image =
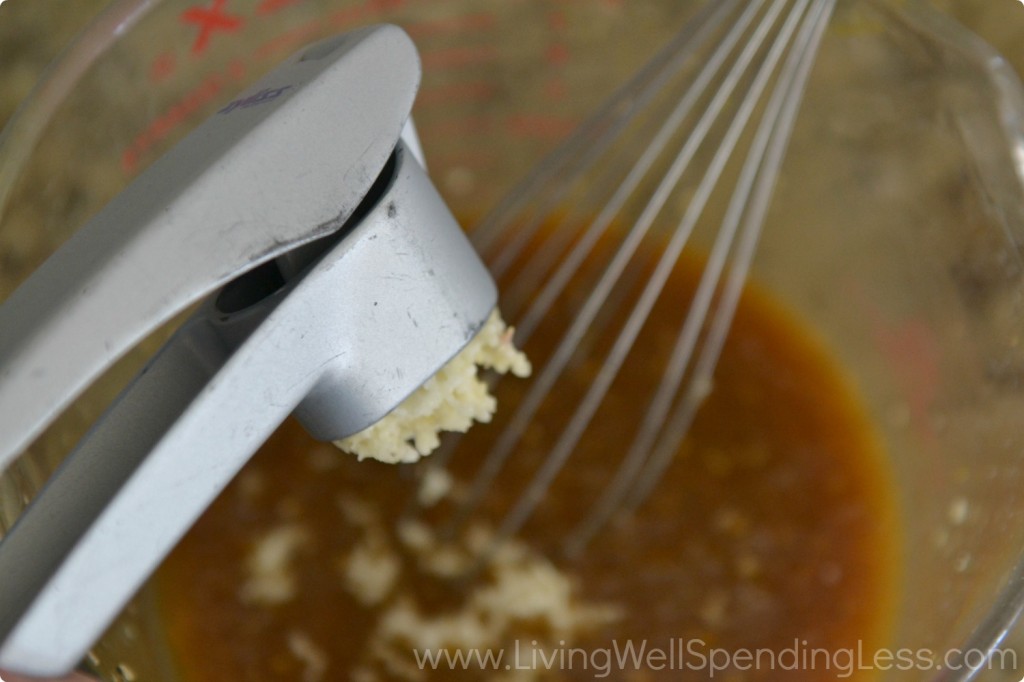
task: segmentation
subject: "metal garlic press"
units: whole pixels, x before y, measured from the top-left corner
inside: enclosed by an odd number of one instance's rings
[[[332,441],[358,432],[383,417],[471,340],[497,302],[496,286],[425,173],[409,117],[420,75],[417,52],[406,34],[396,27],[378,25],[321,42],[294,56],[214,115],[146,171],[83,227],[0,307],[0,471],[7,467],[87,386],[150,332],[199,301],[199,307],[129,385],[70,454],[0,543],[0,669],[45,677],[72,669],[151,572],[275,428],[292,412],[315,438]]]

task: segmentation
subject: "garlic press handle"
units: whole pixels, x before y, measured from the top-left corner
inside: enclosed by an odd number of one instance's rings
[[[393,162],[385,167],[386,186],[365,215],[328,242],[319,256],[268,297],[258,269],[200,307],[92,428],[0,542],[0,668],[33,675],[61,676],[75,665],[168,552],[283,419],[293,410],[309,432],[322,439],[340,439],[376,422],[432,375],[475,335],[497,302],[497,290],[491,277],[417,161],[399,143]]]
[[[130,348],[174,315],[242,273],[296,247],[339,230],[360,203],[386,163],[409,116],[420,75],[418,55],[409,37],[395,26],[376,26],[332,38],[298,53],[212,117],[151,166],[73,236],[0,307],[0,473],[83,390]]]

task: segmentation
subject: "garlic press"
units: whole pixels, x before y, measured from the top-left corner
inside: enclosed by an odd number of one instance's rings
[[[198,307],[83,437],[0,543],[0,668],[28,675],[57,676],[73,668],[157,565],[275,428],[292,412],[315,438],[332,441],[356,433],[387,414],[473,338],[497,302],[495,284],[426,174],[409,117],[421,71],[415,46],[401,29],[381,25],[338,36],[300,51],[211,117],[148,169],[84,226],[0,306],[0,471],[7,467],[88,385],[149,333],[198,302]]]

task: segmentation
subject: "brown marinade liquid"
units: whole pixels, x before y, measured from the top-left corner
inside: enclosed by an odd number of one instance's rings
[[[809,330],[754,285],[746,289],[716,372],[713,389],[650,500],[603,531],[578,560],[561,558],[559,541],[586,513],[627,451],[662,371],[701,271],[700,261],[690,258],[677,267],[642,334],[643,351],[628,360],[568,466],[521,535],[575,579],[585,602],[620,606],[624,617],[565,646],[595,649],[632,644],[675,651],[675,670],[612,669],[607,679],[709,679],[699,657],[717,649],[779,652],[776,669],[716,671],[715,680],[832,680],[842,675],[819,654],[812,669],[793,669],[793,650],[809,658],[811,650],[863,650],[867,656],[884,643],[893,605],[899,547],[892,481],[879,441],[846,376]],[[303,680],[304,664],[288,649],[288,632],[299,631],[328,655],[321,680],[344,680],[361,656],[375,615],[346,592],[338,566],[357,536],[339,514],[337,499],[351,492],[375,501],[387,516],[400,515],[414,491],[410,467],[363,462],[310,439],[296,424],[288,423],[269,441],[201,519],[164,565],[159,580],[168,633],[186,682],[238,680]],[[565,424],[565,405],[574,405],[600,366],[590,359],[601,347],[588,347],[531,426],[479,515],[493,521],[520,493]],[[293,567],[299,588],[293,600],[272,607],[242,605],[238,598],[247,552],[268,529],[290,521],[315,529],[313,540],[300,550]],[[476,426],[460,443],[453,466],[468,479],[529,382],[508,377],[497,384],[498,413],[493,424]],[[538,371],[556,339],[538,333],[525,346]],[[441,605],[458,597],[426,580],[420,591]],[[552,678],[594,679],[595,670],[583,670],[577,666]],[[480,679],[472,674],[446,672],[426,679]],[[846,679],[865,679],[870,673],[855,673]],[[550,313],[569,318],[570,309]]]

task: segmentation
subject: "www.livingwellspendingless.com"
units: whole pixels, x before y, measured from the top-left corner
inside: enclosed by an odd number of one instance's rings
[[[717,648],[700,639],[670,638],[660,642],[645,640],[613,640],[603,647],[578,648],[560,642],[558,646],[546,647],[535,641],[517,641],[507,648],[412,650],[416,665],[422,670],[538,670],[590,672],[595,678],[617,677],[617,673],[634,670],[698,672],[709,679],[731,672],[758,671],[814,671],[831,672],[836,679],[844,679],[865,671],[927,671],[981,669],[1013,671],[1018,669],[1017,651],[999,648],[987,654],[980,650],[953,649],[943,652],[926,649],[870,649],[859,641],[856,647],[833,649],[813,647],[805,640],[794,640],[793,645],[780,649],[731,649]]]

